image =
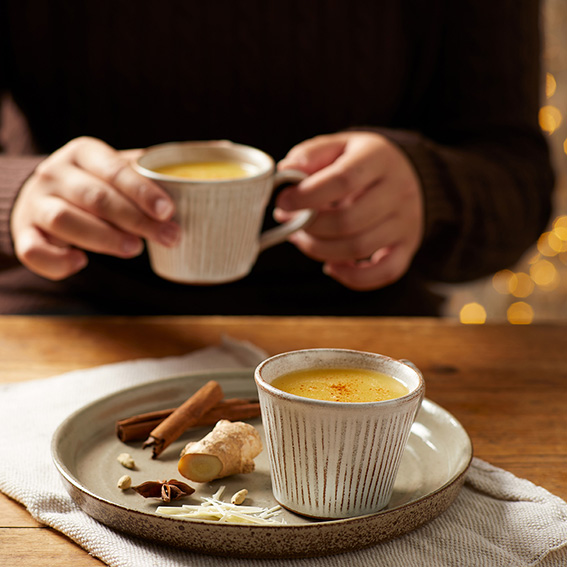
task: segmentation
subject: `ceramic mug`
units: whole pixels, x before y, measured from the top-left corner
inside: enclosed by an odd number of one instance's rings
[[[292,233],[304,227],[314,217],[314,211],[308,210],[300,211],[292,220],[261,233],[261,229],[267,205],[274,188],[285,183],[297,183],[307,176],[302,172],[291,170],[276,173],[274,159],[259,149],[226,141],[169,143],[151,147],[135,162],[134,167],[138,172],[157,183],[166,190],[175,203],[176,211],[174,218],[180,226],[182,233],[179,243],[173,249],[152,241],[147,242],[151,266],[155,273],[162,277],[179,283],[198,284],[220,284],[240,279],[250,272],[260,252],[284,241]],[[177,163],[212,161],[236,161],[251,171],[250,175],[242,178],[213,180],[197,180],[171,176],[158,173],[153,169]]]
[[[272,489],[276,500],[287,509],[312,518],[344,518],[378,512],[388,504],[405,447],[425,393],[425,385],[421,373],[410,363],[393,359],[379,354],[343,349],[308,349],[279,354],[264,361],[255,369],[255,379],[258,390],[272,479]],[[317,400],[290,394],[270,385],[276,378],[294,371],[316,368],[354,368],[375,370],[393,377],[406,386],[408,393],[400,397],[383,401],[355,403]]]

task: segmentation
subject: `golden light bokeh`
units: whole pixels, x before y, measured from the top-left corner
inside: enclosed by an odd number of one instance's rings
[[[511,304],[508,308],[507,313],[507,320],[512,324],[520,325],[524,324],[531,324],[533,320],[534,316],[534,312],[532,307],[528,303],[524,302],[516,302]]]
[[[564,242],[567,241],[567,227],[566,227],[559,226],[554,228],[553,232],[558,238]]]
[[[531,256],[524,259],[526,269],[529,273],[504,269],[492,274],[492,289],[499,294],[513,298],[524,299],[534,294],[531,302],[537,304],[542,301],[542,293],[556,292],[561,289],[561,293],[567,293],[567,284],[564,280],[567,273],[561,264],[567,265],[567,214],[561,214],[556,217],[551,224],[550,230],[541,234]],[[517,324],[529,324],[534,320],[536,308],[524,301],[514,301],[507,309],[507,318],[510,323]],[[479,303],[469,303],[461,309],[460,320],[464,323],[484,323],[486,319],[485,309]]]
[[[465,304],[461,309],[459,316],[461,323],[466,324],[484,324],[486,321],[486,316],[487,316],[485,308],[481,304],[474,302]]]
[[[552,97],[555,93],[557,88],[557,83],[555,78],[552,73],[547,72],[546,75],[545,89],[546,97],[548,98]]]
[[[551,249],[557,254],[561,252],[567,251],[567,239],[562,236],[567,235],[567,229],[559,228],[555,230],[548,235],[548,243]]]
[[[550,232],[543,232],[540,236],[537,242],[537,248],[540,254],[544,256],[551,257],[556,255],[557,251],[551,246],[549,238]]]
[[[544,69],[542,89],[543,100],[539,110],[538,119],[541,130],[550,137],[549,144],[556,173],[556,186],[553,206],[557,209],[551,224],[540,235],[535,246],[531,247],[517,265],[508,269],[503,269],[493,274],[488,289],[484,284],[479,287],[476,295],[468,295],[460,304],[471,302],[461,309],[461,321],[466,317],[475,320],[477,310],[483,310],[483,304],[490,316],[502,316],[503,312],[511,324],[530,324],[538,318],[567,318],[567,192],[567,159],[567,108],[564,104],[567,84],[565,71],[564,49],[567,45],[567,37],[564,33],[567,5],[564,0],[554,0],[546,10],[548,16],[553,13],[552,22],[560,33],[557,37],[547,29],[545,34]],[[560,41],[563,47],[554,44],[554,50],[548,47],[555,41]],[[559,19],[556,12],[560,5]]]
[[[545,105],[540,109],[539,114],[539,124],[541,129],[549,134],[551,134],[557,130],[561,124],[562,120],[562,115],[559,109],[552,105]]]
[[[537,248],[540,254],[549,257],[555,256],[559,253],[567,251],[567,226],[563,226],[563,219],[566,217],[558,217],[553,225],[553,229],[540,235],[537,244]]]
[[[567,93],[566,55],[567,37],[565,25],[567,16],[567,0],[553,0],[545,3],[543,10],[546,20],[542,57],[543,69],[540,86],[541,99],[538,116],[539,127],[547,139],[555,173],[555,184],[552,207],[555,214],[550,218],[550,224],[542,230],[537,240],[514,265],[502,266],[487,279],[471,282],[470,287],[456,287],[446,310],[465,324],[477,324],[489,323],[491,318],[497,320],[506,320],[511,324],[522,325],[532,324],[539,320],[567,320],[567,108],[565,104]],[[515,229],[519,235],[524,228],[520,219]]]
[[[534,289],[534,283],[530,275],[524,272],[519,272],[515,274],[516,278],[516,284],[514,288],[509,292],[515,297],[520,298],[524,298],[530,296]]]
[[[540,260],[532,265],[530,268],[530,275],[535,284],[539,287],[547,291],[551,291],[557,288],[559,284],[559,275],[557,270],[553,263],[548,260]]]
[[[515,275],[511,270],[505,269],[506,270],[501,270],[495,273],[492,278],[492,283],[494,288],[498,293],[503,294],[510,294],[512,289],[514,289],[517,285],[517,279]]]

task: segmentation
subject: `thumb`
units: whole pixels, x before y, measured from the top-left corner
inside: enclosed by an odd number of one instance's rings
[[[329,135],[327,136],[320,136],[303,142],[293,147],[283,159],[278,163],[278,170],[289,169],[297,169],[309,175],[326,167],[332,163],[344,152],[346,145],[346,140],[339,136],[335,135]]]

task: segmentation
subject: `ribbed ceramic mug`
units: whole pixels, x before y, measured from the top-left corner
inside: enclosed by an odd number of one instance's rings
[[[313,211],[301,211],[290,221],[262,233],[261,229],[269,199],[275,187],[284,183],[297,183],[306,177],[299,171],[276,172],[273,158],[259,149],[226,141],[165,143],[151,148],[133,164],[137,171],[161,185],[174,200],[176,208],[175,218],[182,230],[180,242],[172,249],[151,240],[147,244],[152,268],[156,274],[173,281],[192,284],[219,284],[240,279],[249,273],[261,251],[283,241],[293,232],[305,226],[313,216]],[[251,173],[244,178],[213,180],[195,180],[156,173],[153,169],[178,163],[212,161],[236,161]]]
[[[312,518],[344,518],[373,513],[387,506],[411,428],[424,397],[425,385],[421,373],[410,363],[393,359],[379,354],[341,349],[307,349],[279,354],[264,361],[255,369],[255,379],[258,391],[271,471],[273,492],[276,500],[287,509]],[[376,370],[397,379],[408,388],[408,394],[385,401],[354,403],[315,400],[287,393],[270,385],[276,378],[295,371],[315,368],[354,368]]]

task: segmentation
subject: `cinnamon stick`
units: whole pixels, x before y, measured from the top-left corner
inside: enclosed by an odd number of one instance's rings
[[[219,420],[224,419],[231,421],[237,421],[255,418],[260,415],[260,408],[258,400],[250,398],[230,398],[222,400],[200,418],[192,427],[198,427],[216,424]],[[145,440],[158,425],[174,412],[176,408],[169,408],[161,410],[140,414],[118,420],[116,424],[116,433],[121,442],[128,442]]]
[[[151,431],[149,436],[143,445],[143,448],[152,446],[152,458],[156,458],[174,441],[187,429],[192,426],[208,411],[221,401],[224,395],[221,386],[215,381],[211,380],[201,388]]]

